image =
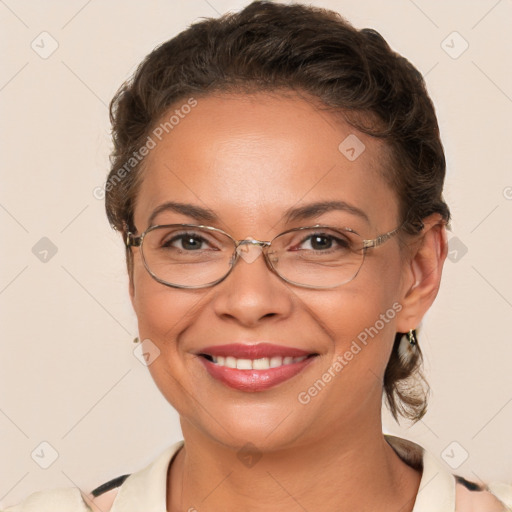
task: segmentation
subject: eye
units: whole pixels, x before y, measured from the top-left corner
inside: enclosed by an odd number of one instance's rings
[[[197,232],[187,232],[178,234],[174,233],[169,233],[162,238],[161,247],[169,249],[173,248],[186,251],[191,251],[204,250],[208,248],[212,248],[211,241]]]
[[[297,250],[311,250],[320,252],[337,250],[342,251],[351,250],[353,246],[353,242],[349,238],[339,234],[335,236],[335,235],[323,232],[317,232],[306,235],[299,244],[300,248]]]
[[[320,233],[308,236],[302,243],[308,242],[304,248],[316,250],[320,250],[331,249],[335,244],[340,245],[346,247],[348,246],[347,241],[342,239],[333,237],[333,236]],[[309,247],[306,246],[309,245]]]

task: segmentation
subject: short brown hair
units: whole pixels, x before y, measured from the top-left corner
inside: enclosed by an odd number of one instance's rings
[[[428,95],[422,75],[408,60],[393,51],[377,31],[366,28],[358,30],[334,11],[298,4],[286,5],[256,0],[239,12],[199,21],[152,51],[141,63],[131,78],[120,87],[110,104],[114,147],[105,195],[107,216],[113,228],[123,233],[134,230],[133,211],[144,162],[133,159],[134,165],[127,169],[126,164],[144,144],[152,130],[173,105],[191,96],[200,97],[216,92],[227,93],[278,92],[294,91],[312,98],[362,132],[385,141],[391,160],[384,175],[397,194],[402,222],[408,220],[403,231],[412,235],[421,231],[422,219],[437,211],[449,223],[450,211],[442,196],[446,164],[434,107]],[[422,355],[419,346],[409,364],[404,364],[398,356],[398,345],[402,334],[397,333],[383,383],[387,403],[395,419],[400,415],[417,422],[426,412],[428,386],[421,372]],[[127,247],[127,266],[132,275],[132,251]]]

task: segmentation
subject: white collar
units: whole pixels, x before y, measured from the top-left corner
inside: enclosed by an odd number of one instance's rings
[[[408,440],[394,436],[384,434],[386,440],[404,461],[414,466],[423,468],[420,484],[414,507],[412,512],[429,512],[433,510],[441,512],[455,512],[455,490],[456,482],[454,476],[431,455],[420,446]],[[155,460],[143,469],[131,474],[121,486],[110,512],[166,512],[167,476],[169,465],[173,457],[184,444],[182,440],[165,449]]]
[[[184,444],[183,439],[166,449],[151,463],[143,469],[131,474],[120,487],[110,512],[166,512],[167,480],[167,476],[169,465],[173,457]]]
[[[419,445],[409,440],[394,436],[385,434],[385,438],[402,460],[414,467],[423,468],[418,492],[412,512],[430,512],[434,511],[445,512],[455,512],[456,479],[433,455],[426,451]]]

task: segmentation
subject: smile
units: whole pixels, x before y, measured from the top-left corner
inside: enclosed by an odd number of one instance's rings
[[[236,358],[232,356],[222,357],[224,356],[213,356],[204,354],[203,356],[216,365],[229,368],[243,370],[266,370],[292,364],[301,362],[308,357],[312,357],[312,354],[308,356],[294,357],[289,356],[285,357],[278,356],[255,359],[248,359]]]
[[[231,388],[246,392],[255,392],[267,390],[296,376],[311,364],[319,354],[311,351],[287,346],[268,343],[247,344],[243,343],[232,343],[228,344],[205,347],[195,353],[197,357],[211,378]]]

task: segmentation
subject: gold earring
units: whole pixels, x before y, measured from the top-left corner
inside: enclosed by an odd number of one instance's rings
[[[139,341],[139,337],[136,337],[133,341],[133,343],[139,343],[140,339]]]
[[[404,365],[408,365],[411,361],[415,355],[417,344],[416,331],[413,329],[406,334],[403,334],[400,341],[398,348],[398,354],[399,358]]]

